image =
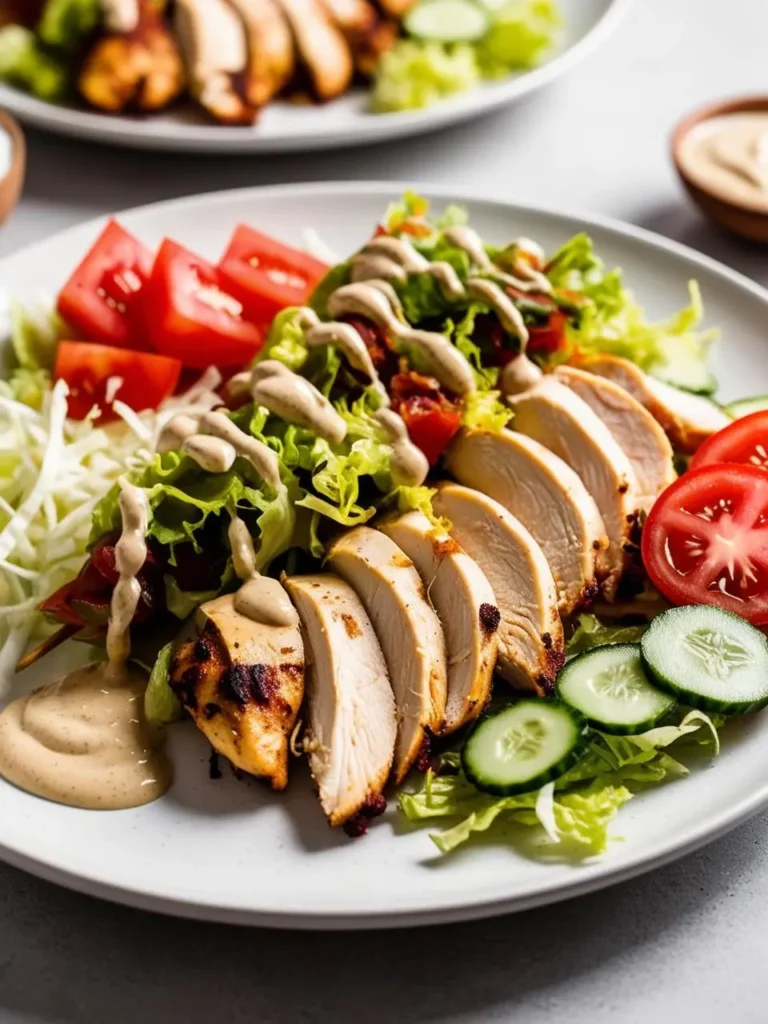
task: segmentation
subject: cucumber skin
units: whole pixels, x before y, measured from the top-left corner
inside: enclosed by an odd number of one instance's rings
[[[587,751],[589,738],[586,729],[587,723],[583,715],[575,709],[561,701],[538,699],[525,699],[521,702],[544,704],[565,709],[579,729],[579,734],[576,744],[566,755],[548,769],[527,782],[512,784],[506,786],[487,781],[475,774],[465,755],[468,746],[474,734],[482,728],[484,722],[492,719],[518,705],[506,705],[485,714],[473,725],[465,740],[461,750],[461,759],[462,769],[466,777],[479,791],[503,797],[533,792],[549,782],[558,779],[579,762]]]
[[[646,657],[644,645],[645,637],[649,635],[653,626],[653,622],[640,642],[642,663],[647,673],[659,689],[678,698],[681,704],[704,711],[714,711],[730,716],[756,713],[768,706],[768,692],[763,698],[754,701],[734,702],[697,694],[678,685],[655,671]],[[732,612],[717,608],[718,612],[742,624],[752,625]],[[680,606],[684,607],[698,607],[696,606]]]
[[[582,716],[590,727],[596,731],[611,735],[626,736],[640,734],[661,724],[677,710],[677,695],[661,688],[657,687],[664,695],[673,697],[676,701],[657,718],[647,719],[639,723],[627,725],[619,723],[608,723],[592,718],[583,711],[577,708],[572,709]],[[627,647],[636,648],[640,650],[643,667],[648,675],[648,671],[642,656],[640,642],[636,643],[619,643],[602,645],[582,652],[570,660],[559,673],[555,686],[557,695],[561,702],[573,707],[568,700],[560,691],[558,684],[560,676],[569,668],[585,657],[604,647]],[[648,680],[651,685],[655,685],[655,676]]]
[[[768,396],[754,396],[756,397],[742,399],[735,401],[724,407],[724,411],[733,418],[737,419],[755,412],[768,410]]]

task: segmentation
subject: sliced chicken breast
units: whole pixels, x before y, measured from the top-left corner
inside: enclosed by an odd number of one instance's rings
[[[247,101],[257,108],[265,105],[291,80],[295,67],[295,53],[292,33],[280,6],[277,0],[228,0],[239,13],[244,23],[248,42],[248,61],[246,70],[244,91]]]
[[[609,599],[613,596],[630,554],[636,550],[632,539],[637,523],[639,504],[638,485],[629,460],[605,425],[579,396],[549,375],[534,389],[509,399],[515,411],[514,425],[518,431],[542,443],[572,467],[595,500],[603,521],[608,539],[608,548],[606,553],[604,590]]]
[[[445,642],[442,628],[435,612],[427,600],[422,582],[412,562],[392,540],[379,531],[366,527],[357,527],[336,540],[328,551],[328,563],[357,593],[366,609],[382,648],[393,689],[398,719],[398,730],[393,769],[396,783],[403,780],[423,749],[430,733],[440,733],[444,723],[447,685]]]
[[[363,75],[372,76],[375,71],[382,54],[391,48],[397,39],[398,31],[395,22],[381,19],[373,6],[366,0],[320,0],[330,15],[334,23],[340,30],[350,46],[356,70]]]
[[[527,528],[543,550],[556,584],[561,615],[567,616],[590,601],[597,593],[596,560],[607,544],[603,523],[594,500],[576,473],[561,459],[538,442],[522,434],[507,429],[497,433],[483,430],[461,430],[447,451],[447,464],[452,474],[460,483],[484,493],[499,502]]]
[[[332,826],[342,825],[355,815],[381,811],[384,805],[381,794],[392,767],[397,729],[395,705],[386,663],[369,617],[352,588],[338,576],[327,573],[286,578],[284,584],[301,618],[307,657],[307,693],[308,723],[304,745],[323,810]]]
[[[426,588],[427,597],[439,617],[445,635],[447,662],[447,697],[443,733],[451,733],[478,717],[490,698],[493,672],[497,654],[499,613],[490,583],[479,567],[447,533],[436,529],[422,512],[413,511],[383,522],[379,526],[413,562]]]
[[[182,704],[217,752],[228,758],[234,767],[267,780],[274,790],[283,790],[287,784],[289,740],[296,723],[304,692],[304,648],[298,625],[285,627],[263,625],[241,615],[234,609],[234,595],[230,594],[203,604],[196,614],[192,635],[175,650],[170,671],[170,684]]]
[[[555,377],[582,398],[609,430],[629,460],[637,480],[641,507],[649,509],[657,497],[677,476],[673,463],[673,449],[664,431],[648,410],[627,391],[613,381],[573,367],[561,366],[555,372]]]
[[[628,360],[615,356],[598,354],[579,359],[578,367],[588,372],[607,378],[626,390],[651,413],[666,433],[674,449],[684,454],[693,454],[704,441],[731,422],[730,418],[717,406],[706,398],[677,389],[652,377]]]
[[[352,56],[348,45],[342,34],[335,26],[320,0],[280,0],[281,6],[290,24],[299,56],[309,75],[314,93],[320,101],[327,101],[343,93],[349,86],[354,72]]]
[[[471,558],[477,562],[493,589],[500,615],[498,634],[499,652],[497,670],[514,686],[546,695],[551,693],[555,678],[565,659],[563,626],[558,613],[555,583],[543,552],[532,536],[516,518],[497,502],[476,490],[451,483],[440,484],[433,502],[435,511],[452,522],[451,535]]]
[[[384,14],[398,21],[401,20],[414,4],[417,0],[377,0]]]

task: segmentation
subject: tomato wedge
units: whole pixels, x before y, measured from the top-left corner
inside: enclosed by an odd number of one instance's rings
[[[236,230],[219,265],[222,278],[229,292],[241,302],[246,317],[257,323],[268,326],[279,311],[289,306],[305,305],[316,285],[328,271],[329,267],[308,254],[292,248],[246,225],[239,225]]]
[[[442,405],[439,401],[429,397],[415,396],[402,402],[398,410],[407,427],[411,441],[422,451],[431,465],[435,465],[459,429],[461,421],[461,412]]]
[[[737,420],[720,430],[701,445],[691,461],[691,469],[715,463],[736,463],[745,464],[768,470],[768,410],[756,412]]]
[[[567,322],[567,316],[558,310],[550,313],[546,323],[529,327],[529,337],[526,348],[530,354],[543,355],[550,355],[563,349],[566,343],[566,335],[565,330]]]
[[[173,241],[166,239],[161,245],[145,288],[145,310],[151,341],[159,353],[179,359],[185,366],[203,369],[211,365],[227,368],[241,367],[251,361],[263,345],[263,332],[245,317],[242,304],[229,292],[217,268]]]
[[[642,534],[642,558],[650,579],[666,598],[676,604],[711,604],[735,613],[757,625],[768,624],[768,473],[753,466],[716,464],[687,472],[661,494],[648,515]]]
[[[181,363],[177,360],[155,354],[85,342],[62,341],[58,346],[54,371],[55,378],[65,380],[70,389],[68,415],[76,420],[85,418],[95,403],[102,408],[101,422],[116,418],[107,399],[107,384],[110,378],[121,378],[123,383],[114,396],[137,411],[156,407],[175,390],[181,370]]]
[[[152,252],[114,220],[110,220],[106,227],[66,283],[58,296],[57,311],[82,338],[113,346],[148,348],[138,300],[152,265]]]

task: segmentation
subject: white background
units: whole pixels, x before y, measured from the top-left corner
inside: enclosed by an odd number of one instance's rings
[[[511,918],[412,932],[327,936],[247,931],[154,917],[76,896],[0,865],[0,1022],[91,1024],[207,1024],[337,1022],[512,1021],[525,1024],[566,1020],[571,1024],[664,1024],[674,1022],[748,1024],[768,1021],[765,993],[768,953],[768,815],[762,816],[729,837],[665,870],[592,896]],[[496,197],[614,215],[679,239],[768,284],[768,251],[729,239],[705,223],[684,198],[668,159],[669,130],[690,108],[711,99],[767,90],[768,3],[762,0],[639,0],[607,47],[547,92],[515,109],[436,136],[357,151],[275,159],[166,157],[103,149],[32,135],[28,181],[23,204],[0,235],[2,255],[84,218],[178,195],[258,183],[345,178],[432,180]]]

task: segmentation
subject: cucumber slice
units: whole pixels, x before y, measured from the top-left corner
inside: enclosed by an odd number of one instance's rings
[[[486,12],[479,6],[470,0],[422,0],[407,13],[402,23],[407,34],[422,40],[444,43],[469,43],[478,41],[489,31],[490,21]]]
[[[621,735],[635,734],[651,728],[677,706],[675,698],[659,690],[649,682],[643,667],[639,643],[604,645],[585,652],[572,659],[561,671],[556,682],[557,694],[561,699],[584,715],[590,725],[604,732]]]
[[[660,614],[654,619],[641,641],[641,651],[644,664],[651,678],[659,688],[678,696],[683,703],[706,710],[743,714],[757,711],[768,704],[768,640],[758,629],[734,614],[712,606],[696,605],[671,609]]]
[[[735,419],[743,417],[755,412],[762,411],[768,409],[768,396],[756,396],[756,397],[740,399],[724,407],[724,411]]]
[[[718,385],[717,381],[705,364],[699,359],[688,359],[681,353],[668,363],[662,366],[654,367],[650,372],[653,377],[681,390],[708,397],[716,392]]]
[[[479,721],[468,736],[461,754],[463,768],[467,777],[478,789],[500,795],[511,795],[534,790],[565,773],[582,757],[586,743],[584,718],[576,711],[561,702],[525,699],[491,713]]]

